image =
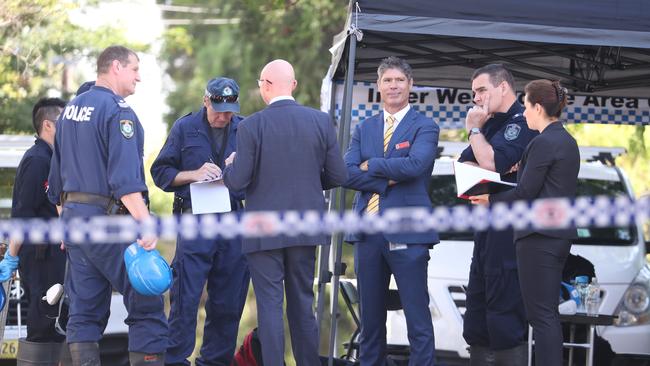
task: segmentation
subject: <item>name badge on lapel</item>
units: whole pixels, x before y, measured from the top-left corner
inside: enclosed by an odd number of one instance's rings
[[[410,146],[410,142],[409,141],[406,141],[399,143],[395,145],[395,149],[398,150],[411,147]]]

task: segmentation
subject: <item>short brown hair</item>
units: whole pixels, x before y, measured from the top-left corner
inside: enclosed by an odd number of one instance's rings
[[[118,60],[122,66],[128,65],[129,61],[129,56],[132,55],[139,60],[137,54],[132,50],[123,46],[117,45],[107,47],[104,51],[102,51],[97,60],[97,73],[102,74],[108,72],[111,65],[114,60]]]
[[[497,87],[501,82],[505,81],[510,87],[513,92],[515,92],[514,78],[511,73],[507,70],[503,64],[489,64],[487,65],[475,70],[470,80],[473,81],[479,76],[483,74],[488,74],[490,83],[493,87]]]
[[[559,118],[563,109],[567,103],[567,89],[561,86],[560,81],[552,81],[545,79],[541,79],[537,80],[533,80],[526,85],[524,91],[529,103],[533,105],[536,104],[540,104],[543,108],[546,114],[550,117],[554,117]]]
[[[395,69],[399,70],[406,76],[407,80],[412,80],[412,69],[410,65],[403,59],[394,56],[390,56],[383,59],[378,67],[377,75],[378,73],[378,79],[381,79],[385,71],[389,69]]]

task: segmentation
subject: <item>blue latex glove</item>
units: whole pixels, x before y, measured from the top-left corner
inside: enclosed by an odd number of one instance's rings
[[[19,257],[15,255],[15,257],[6,252],[4,258],[0,263],[0,282],[6,282],[12,275],[17,268],[19,263]]]

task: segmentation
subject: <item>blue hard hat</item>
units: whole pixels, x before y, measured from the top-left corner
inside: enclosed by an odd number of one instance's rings
[[[139,294],[147,296],[157,296],[162,294],[170,288],[172,280],[172,273],[169,265],[157,250],[147,251],[136,243],[132,243],[126,250],[124,254],[124,258],[127,274],[130,282],[133,287]]]

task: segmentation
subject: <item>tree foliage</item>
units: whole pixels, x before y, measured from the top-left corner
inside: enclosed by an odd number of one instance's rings
[[[31,109],[36,100],[52,90],[66,98],[76,90],[68,90],[66,73],[69,67],[85,57],[94,56],[102,49],[111,44],[120,43],[126,44],[123,32],[112,27],[99,27],[93,30],[82,29],[70,21],[69,12],[81,6],[91,6],[94,2],[78,2],[55,0],[2,0],[0,4],[0,133],[31,132]],[[134,44],[129,46],[142,49]]]
[[[246,115],[262,108],[263,103],[258,94],[256,80],[262,67],[271,60],[278,58],[286,59],[294,65],[298,87],[294,96],[304,105],[319,106],[320,84],[331,61],[327,49],[331,46],[332,36],[341,31],[347,10],[348,0],[311,0],[305,1],[271,0],[208,0],[196,1],[174,1],[174,5],[192,5],[211,9],[210,13],[199,14],[195,18],[198,22],[186,27],[169,28],[165,35],[165,43],[162,59],[166,64],[166,69],[176,85],[168,96],[169,112],[165,120],[170,124],[176,119],[200,106],[202,93],[208,80],[216,76],[228,76],[239,82],[242,114]],[[229,20],[233,24],[205,26],[198,23],[207,18],[217,18]],[[169,18],[178,14],[167,14]]]

